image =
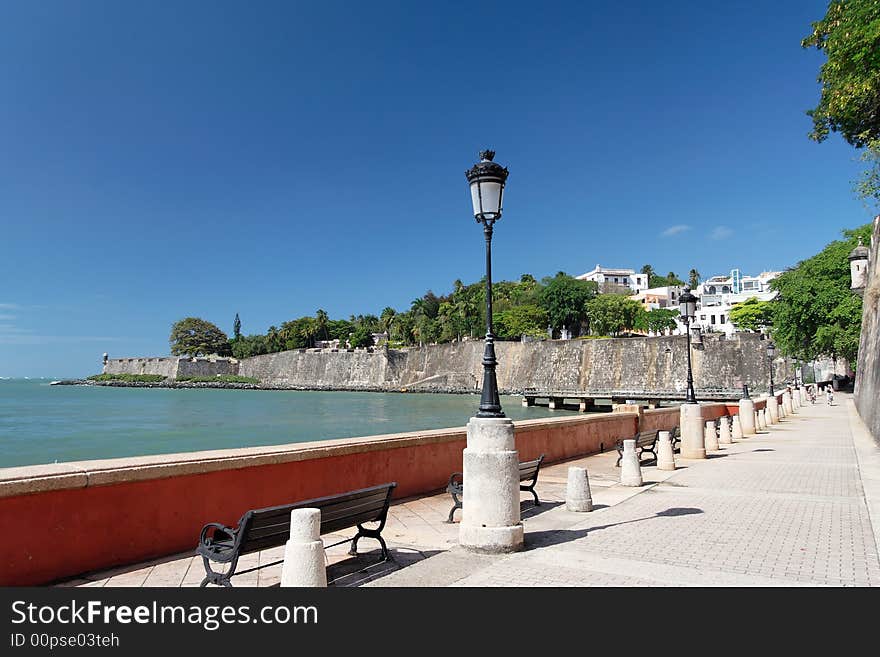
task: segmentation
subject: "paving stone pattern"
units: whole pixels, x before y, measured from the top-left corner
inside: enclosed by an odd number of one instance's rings
[[[848,395],[839,394],[837,406],[814,405],[755,436],[734,443],[700,461],[680,460],[676,472],[660,472],[652,464],[641,467],[645,484],[641,489],[619,486],[614,451],[541,468],[538,489],[543,504],[536,508],[525,493],[522,506],[527,549],[514,555],[475,555],[457,547],[459,511],[454,524],[444,523],[452,502],[445,492],[394,503],[384,533],[394,561],[379,564],[376,541],[361,540],[362,556],[348,557],[347,543],[327,550],[328,575],[337,586],[880,586],[880,560],[851,431]],[[81,577],[62,585],[101,586],[197,586],[204,575],[201,559],[191,553]],[[566,512],[564,505],[567,468],[572,464],[588,468],[595,510],[585,514]],[[278,586],[281,566],[277,565],[232,578],[234,586]],[[241,558],[240,570],[282,559],[283,546]],[[322,539],[328,544],[354,534],[354,530]]]

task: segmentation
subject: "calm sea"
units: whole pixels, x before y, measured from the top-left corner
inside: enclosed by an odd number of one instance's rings
[[[227,390],[217,389],[162,389],[77,386],[49,386],[49,380],[0,380],[0,467],[204,450],[280,444],[462,426],[474,415],[480,401],[477,395]],[[570,411],[551,411],[543,407],[522,408],[519,397],[502,397],[503,411],[514,420],[565,415]]]

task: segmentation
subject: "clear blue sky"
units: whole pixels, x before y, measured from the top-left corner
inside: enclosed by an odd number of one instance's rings
[[[851,193],[858,154],[836,136],[820,146],[807,139],[822,55],[798,45],[827,7],[822,0],[727,3],[340,2],[3,2],[0,15],[0,376],[83,376],[99,371],[102,351],[114,357],[167,354],[169,326],[186,315],[203,316],[230,333],[236,311],[247,334],[324,308],[333,318],[380,312],[387,304],[402,311],[427,290],[447,294],[455,278],[471,283],[483,275],[483,237],[471,214],[464,172],[487,145],[510,170],[503,218],[495,229],[495,280],[587,271],[598,264],[685,273],[694,266],[706,277],[738,267],[749,273],[792,266],[872,215]]]

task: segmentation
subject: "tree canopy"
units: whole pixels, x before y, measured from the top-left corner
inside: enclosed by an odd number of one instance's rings
[[[572,331],[573,336],[579,335],[587,321],[587,303],[597,295],[597,286],[596,282],[580,280],[559,271],[555,277],[544,279],[544,286],[539,295],[540,300],[548,314],[550,324],[554,330],[559,330],[564,326]]]
[[[736,304],[731,309],[729,315],[730,321],[740,330],[744,330],[758,332],[771,327],[773,322],[773,302],[760,300],[756,297],[750,297],[744,301]]]
[[[831,132],[837,132],[851,145],[858,149],[867,148],[864,159],[871,167],[855,188],[863,198],[880,199],[880,100],[880,3],[875,0],[834,0],[829,4],[825,17],[812,24],[812,32],[800,42],[804,48],[814,48],[825,53],[827,58],[817,78],[821,85],[820,99],[816,107],[807,112],[814,122],[809,137],[818,142],[824,141]]]
[[[231,355],[232,352],[227,335],[214,324],[201,318],[187,317],[177,322],[172,326],[169,341],[172,355],[196,356],[201,355]]]
[[[591,331],[599,335],[607,335],[616,336],[625,331],[637,328],[643,322],[642,317],[645,313],[641,304],[634,300],[618,295],[601,295],[586,303],[589,316]]]
[[[861,322],[862,300],[850,290],[851,281],[848,255],[857,243],[857,237],[862,235],[863,241],[869,239],[871,226],[867,224],[856,229],[842,231],[846,239],[832,242],[816,255],[801,262],[775,279],[769,284],[781,294],[773,303],[772,332],[776,344],[789,356],[812,359],[820,355],[845,358],[852,364],[856,363]]]

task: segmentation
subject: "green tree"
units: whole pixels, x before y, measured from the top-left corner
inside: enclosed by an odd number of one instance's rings
[[[594,334],[616,336],[624,331],[633,329],[645,325],[644,315],[645,311],[642,305],[637,301],[618,295],[600,295],[587,303],[587,309],[591,329]]]
[[[818,254],[801,262],[772,281],[770,286],[781,293],[773,303],[773,338],[784,354],[809,360],[821,355],[846,358],[851,364],[856,362],[862,310],[861,298],[852,293],[848,255],[856,245],[858,235],[866,241],[870,234],[871,226],[867,224],[853,230],[843,230],[846,240],[838,240],[829,244]]]
[[[324,340],[329,340],[329,332],[328,328],[329,318],[327,312],[322,309],[318,309],[316,312],[315,321],[315,334],[317,338]]]
[[[545,279],[545,285],[539,294],[540,304],[548,314],[549,322],[553,329],[558,330],[565,326],[572,331],[572,335],[579,335],[588,319],[587,310],[587,303],[597,295],[597,284],[592,281],[580,280],[559,271],[555,277]]]
[[[650,264],[646,264],[641,267],[640,273],[647,275],[649,282],[650,286],[650,279],[656,275],[654,268]]]
[[[234,319],[233,330],[233,339],[237,341],[241,336],[241,325],[240,318],[237,312]]]
[[[546,337],[546,328],[548,321],[548,314],[546,310],[536,305],[523,305],[513,307],[498,313],[494,313],[493,321],[495,334],[502,340],[518,340],[524,335],[534,337]]]
[[[351,335],[350,342],[352,347],[370,347],[374,345],[372,333],[366,324],[362,324],[357,326]]]
[[[635,327],[656,334],[664,334],[668,331],[674,330],[677,326],[676,320],[679,316],[679,311],[668,308],[657,308],[646,312],[639,316],[639,321]]]
[[[232,351],[227,335],[220,330],[216,325],[200,318],[188,317],[173,324],[169,339],[172,355],[196,356],[201,355],[231,355]]]
[[[236,358],[241,359],[263,354],[269,353],[266,336],[262,335],[250,335],[246,336],[242,335],[232,343],[232,355]]]
[[[701,279],[701,275],[694,267],[689,271],[688,278],[688,283],[689,287],[693,290],[699,285]]]
[[[875,0],[833,0],[829,5],[825,16],[819,21],[812,23],[812,32],[800,42],[804,48],[814,48],[825,53],[827,59],[821,67],[818,77],[821,87],[820,99],[816,107],[807,112],[814,122],[809,137],[817,142],[823,142],[831,132],[837,132],[851,145],[858,149],[867,148],[876,152],[880,146],[880,41],[880,4]],[[873,184],[880,172],[877,157],[868,157],[871,168],[857,190],[864,197],[880,198],[880,188]]]
[[[759,300],[757,297],[750,297],[744,301],[736,304],[731,309],[729,315],[729,319],[738,329],[743,330],[757,332],[771,328],[773,323],[773,302]]]

